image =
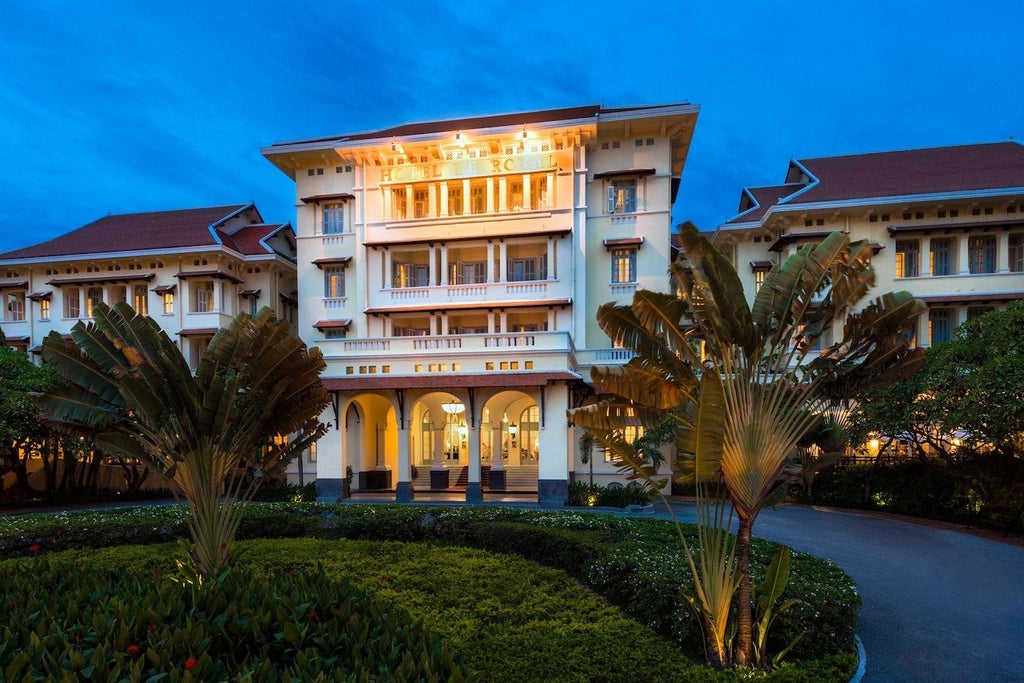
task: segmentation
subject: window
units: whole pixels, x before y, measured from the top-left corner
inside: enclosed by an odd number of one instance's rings
[[[519,211],[524,208],[523,203],[523,185],[522,181],[512,181],[508,183],[508,201],[507,205],[509,210],[515,211]]]
[[[917,240],[896,240],[895,267],[895,277],[900,278],[919,277],[919,244]]]
[[[996,310],[995,307],[989,306],[972,306],[967,308],[966,317],[967,320],[971,320],[993,311]]]
[[[449,185],[448,188],[448,215],[461,215],[463,211],[463,196],[462,187]]]
[[[347,329],[343,328],[329,328],[324,331],[324,335],[325,339],[342,339],[346,338]]]
[[[18,292],[11,292],[6,295],[6,310],[5,319],[8,321],[25,321],[25,292]]]
[[[482,214],[486,212],[487,208],[486,185],[475,184],[471,187],[470,196],[470,209],[473,214]]]
[[[405,190],[404,188],[394,188],[392,191],[392,217],[396,219],[402,219],[406,217],[407,213],[407,202]]]
[[[930,245],[930,260],[931,272],[933,276],[946,276],[951,275],[952,269],[952,258],[953,246],[952,239],[948,238],[941,238],[939,239],[932,239]]]
[[[607,213],[611,214],[636,212],[637,182],[634,178],[626,180],[616,180],[608,184],[608,200]]]
[[[769,271],[761,269],[754,271],[755,283],[755,291],[759,290],[763,284],[765,280],[766,276]]]
[[[146,285],[136,285],[133,289],[133,307],[137,314],[148,315],[148,293]]]
[[[248,299],[248,313],[253,316],[257,314],[259,310],[259,305],[257,296],[249,296]]]
[[[429,285],[429,266],[395,261],[392,266],[393,270],[392,275],[392,288],[418,287],[424,287]]]
[[[929,340],[931,345],[947,341],[951,338],[953,310],[947,308],[931,309],[928,315]]]
[[[508,277],[509,281],[529,281],[547,279],[547,262],[546,255],[542,255],[534,258],[508,259]]]
[[[77,288],[70,288],[63,291],[64,307],[64,318],[79,318],[81,313],[80,290]]]
[[[50,307],[51,303],[49,298],[43,298],[39,300],[40,308],[40,320],[45,321],[50,319]]]
[[[323,234],[336,234],[344,232],[344,211],[343,204],[339,203],[332,203],[324,206],[322,220],[322,230]]]
[[[426,218],[429,212],[429,193],[427,189],[416,189],[413,194],[414,208],[414,218]]]
[[[173,292],[167,291],[162,293],[162,310],[164,315],[172,315],[174,312],[174,301],[175,297]]]
[[[449,282],[452,284],[478,284],[486,282],[486,262],[468,262],[459,261],[449,264]]]
[[[87,289],[86,300],[86,317],[93,318],[93,312],[96,305],[103,302],[103,291],[102,287],[90,287]]]
[[[1009,258],[1009,270],[1013,272],[1024,272],[1024,233],[1016,233],[1009,236],[1008,244]]]
[[[996,272],[996,238],[993,236],[984,236],[982,237],[970,237],[968,247],[969,268],[971,274],[986,274]]]
[[[127,290],[126,286],[120,285],[109,288],[110,297],[109,301],[111,305],[113,305],[118,303],[127,302]]]
[[[215,311],[214,296],[214,284],[212,280],[203,280],[201,281],[195,281],[192,287],[192,311],[200,313]]]
[[[613,249],[611,253],[612,265],[611,279],[612,283],[635,283],[637,278],[636,269],[636,249]]]
[[[345,269],[342,267],[329,267],[324,269],[324,298],[339,298],[345,296]]]

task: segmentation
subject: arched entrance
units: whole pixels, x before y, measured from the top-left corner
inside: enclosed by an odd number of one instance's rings
[[[346,478],[351,474],[352,491],[388,490],[394,487],[397,464],[397,427],[394,408],[391,401],[378,394],[361,394],[352,398],[345,408],[344,419],[345,428],[343,446],[345,450]]]
[[[482,412],[482,431],[485,435],[482,447],[481,462],[486,471],[484,490],[510,492],[536,492],[540,457],[539,422],[539,409],[536,401],[530,394],[517,390],[507,390],[493,395],[486,403]]]

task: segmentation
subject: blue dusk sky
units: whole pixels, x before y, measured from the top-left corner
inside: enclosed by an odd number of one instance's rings
[[[0,208],[0,252],[45,240],[109,214],[255,202],[268,222],[294,221],[294,184],[261,156],[260,149],[274,142],[388,127],[402,123],[599,103],[608,107],[688,101],[702,106],[674,215],[710,230],[736,213],[741,187],[781,183],[789,159],[1024,138],[1024,2],[923,1],[797,3],[573,0],[339,2],[272,1],[191,3],[20,1],[4,2],[0,31]]]

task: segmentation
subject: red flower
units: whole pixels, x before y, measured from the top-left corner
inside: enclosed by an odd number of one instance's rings
[[[163,576],[162,572],[158,571],[155,573],[155,577],[158,581],[159,580],[163,578]]]
[[[148,628],[149,631],[154,631],[158,630],[158,626],[155,624],[151,624]]]
[[[312,620],[318,620],[318,615],[316,611],[317,610],[311,610],[309,614],[309,618]]]
[[[38,544],[34,544],[30,546],[29,550],[33,553],[39,553],[42,547]]]
[[[389,580],[389,576],[385,574],[381,574],[380,577],[380,581],[386,584]]]
[[[130,656],[134,656],[139,655],[140,649],[137,645],[133,644],[127,648],[127,652]]]
[[[197,661],[194,657],[190,657],[184,661],[184,668],[187,670],[192,670],[197,665]]]

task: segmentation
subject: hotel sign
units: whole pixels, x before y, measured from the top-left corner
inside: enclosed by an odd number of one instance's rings
[[[523,173],[557,169],[556,155],[549,153],[535,153],[493,158],[478,158],[449,161],[432,164],[413,164],[381,169],[381,182],[411,182],[501,174],[506,173]]]

